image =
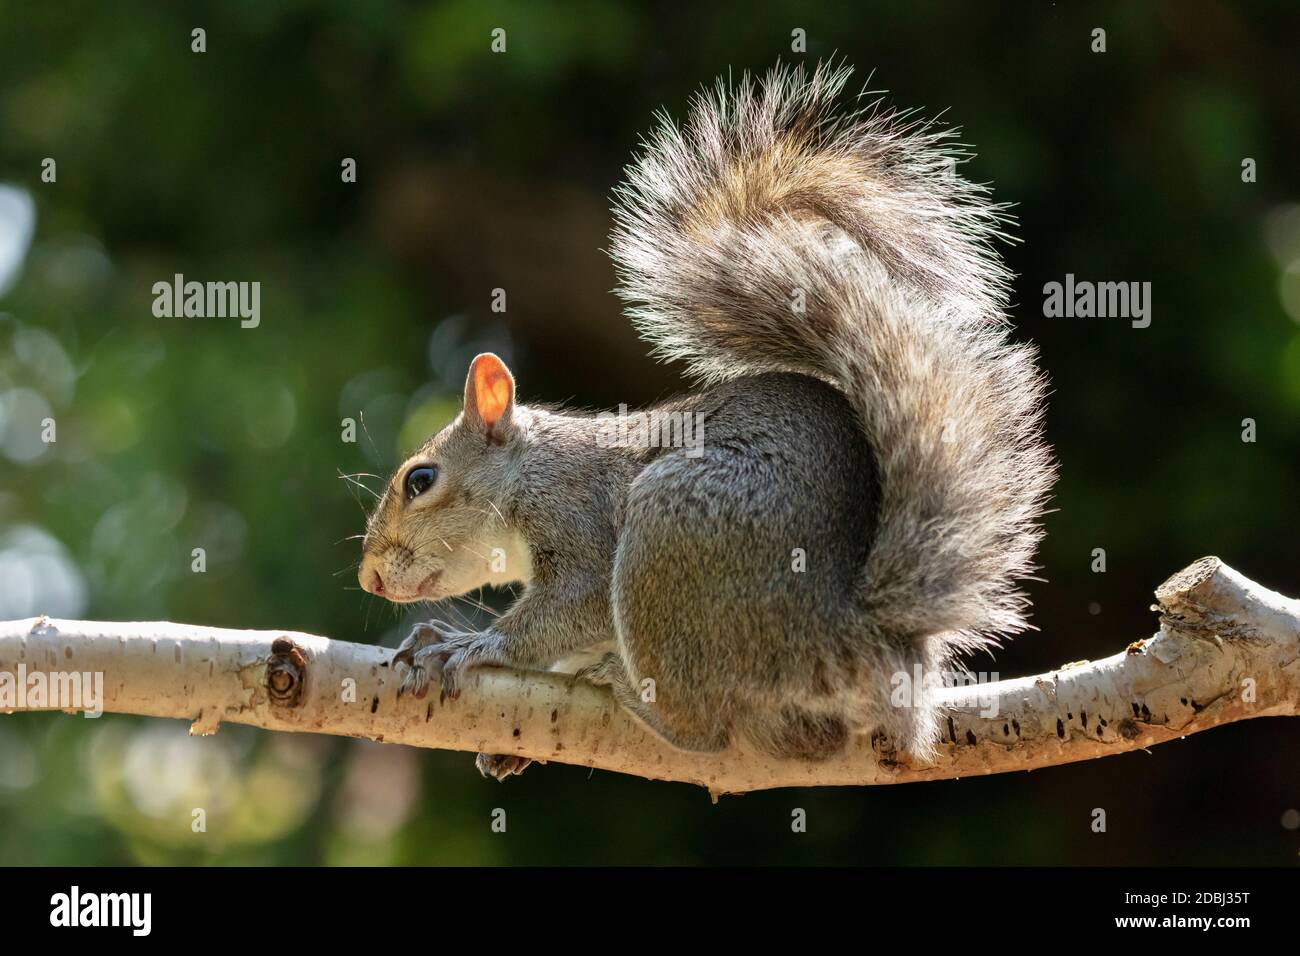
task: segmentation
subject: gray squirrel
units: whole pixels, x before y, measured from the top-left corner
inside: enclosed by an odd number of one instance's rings
[[[836,107],[851,69],[823,64],[811,72],[784,66],[696,96],[684,128],[664,117],[617,191],[611,252],[632,320],[661,358],[683,361],[700,389],[650,410],[659,421],[703,423],[691,447],[609,439],[609,418],[517,404],[513,375],[495,354],[477,355],[466,379],[463,412],[397,469],[368,522],[358,580],[367,591],[397,602],[443,599],[490,584],[523,582],[522,595],[487,630],[470,633],[438,622],[417,626],[395,655],[406,692],[425,695],[431,673],[441,673],[442,694],[456,698],[462,671],[480,664],[568,671],[605,686],[639,722],[678,749],[721,751],[737,736],[777,757],[814,761],[839,753],[855,734],[875,734],[884,746],[926,757],[941,737],[929,690],[898,695],[897,688],[960,666],[961,656],[1024,628],[1025,598],[1014,582],[1029,573],[1054,466],[1041,434],[1045,384],[1031,347],[1010,342],[1005,314],[1010,276],[991,246],[1007,218],[983,188],[957,176],[949,132],[878,105],[850,112]],[[524,757],[479,755],[479,770],[500,780],[528,765]]]

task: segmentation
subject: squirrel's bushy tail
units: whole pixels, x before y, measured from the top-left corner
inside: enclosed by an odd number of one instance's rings
[[[616,194],[616,224],[611,251],[634,322],[662,357],[685,360],[704,383],[764,370],[801,371],[833,382],[850,398],[877,456],[881,489],[876,536],[861,578],[859,602],[865,616],[891,640],[916,641],[945,632],[940,658],[1024,627],[1024,599],[1013,582],[1031,570],[1039,517],[1054,469],[1040,434],[1044,385],[1031,347],[1010,343],[1004,314],[1009,275],[989,245],[1005,218],[981,188],[957,176],[948,133],[878,105],[839,115],[833,106],[851,70],[821,65],[809,76],[800,68],[777,67],[763,79],[698,95],[681,130],[665,117]]]

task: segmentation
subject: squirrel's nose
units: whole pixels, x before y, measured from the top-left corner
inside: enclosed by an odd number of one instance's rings
[[[378,570],[372,569],[368,569],[363,565],[359,571],[359,582],[363,589],[373,594],[381,596],[385,594],[385,587],[381,576]]]

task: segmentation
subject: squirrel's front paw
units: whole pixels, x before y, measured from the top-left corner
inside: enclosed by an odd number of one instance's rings
[[[461,669],[479,665],[504,663],[500,648],[500,637],[492,632],[466,632],[438,622],[432,622],[416,626],[394,655],[393,665],[403,673],[398,696],[410,693],[419,698],[426,696],[431,673],[436,672],[441,674],[440,700],[456,699],[461,695],[456,677]]]
[[[399,697],[412,692],[416,697],[423,697],[427,692],[429,676],[425,667],[415,663],[415,655],[427,647],[443,641],[443,626],[432,622],[417,624],[399,646],[394,654],[391,663],[394,670],[401,679],[398,691]]]

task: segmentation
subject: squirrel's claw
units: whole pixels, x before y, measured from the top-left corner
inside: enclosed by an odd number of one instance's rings
[[[431,623],[418,623],[399,646],[394,654],[391,663],[394,668],[400,664],[412,669],[415,665],[414,658],[419,651],[431,645],[446,640],[443,636],[444,629],[442,625]]]

